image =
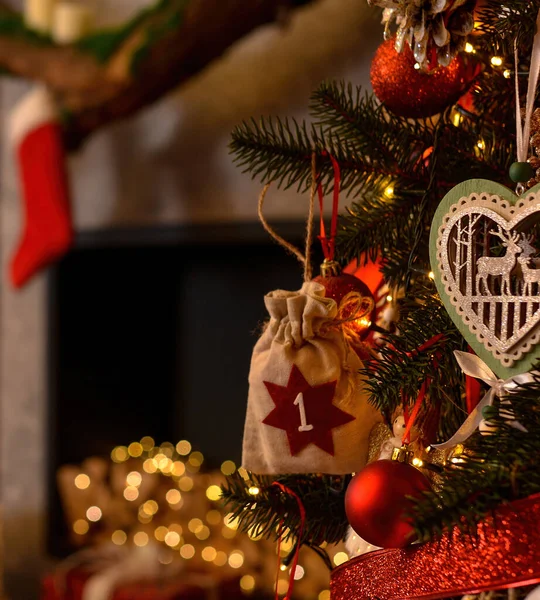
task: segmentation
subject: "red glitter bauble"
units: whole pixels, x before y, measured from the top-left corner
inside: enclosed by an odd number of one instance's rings
[[[373,296],[367,285],[353,275],[345,273],[341,273],[340,275],[324,277],[322,274],[314,278],[314,281],[320,283],[325,287],[326,293],[326,297],[330,297],[339,305],[342,299],[350,292],[356,292],[373,300]]]
[[[394,47],[394,38],[381,43],[371,64],[371,82],[376,97],[392,112],[397,115],[410,118],[425,118],[439,113],[456,102],[466,91],[472,79],[472,71],[468,69],[459,55],[446,67],[437,67],[427,73],[415,68],[416,60],[408,44],[404,44],[402,52],[398,53]]]
[[[419,470],[409,464],[390,460],[378,460],[368,465],[352,479],[346,491],[345,506],[348,521],[357,534],[372,545],[388,548],[402,548],[415,541],[411,519],[404,516],[412,509],[413,501],[407,497],[418,498],[422,492],[430,489],[429,481]]]
[[[369,314],[357,320],[351,321],[350,326],[354,328],[362,340],[369,334],[369,327],[373,323],[375,316],[375,303],[373,295],[367,285],[353,275],[345,273],[341,273],[338,275],[325,277],[322,275],[317,276],[314,281],[320,283],[324,286],[326,291],[325,296],[334,300],[338,306],[338,311],[341,302],[349,293],[353,292],[357,293],[363,297],[371,300],[373,304],[373,308]],[[340,317],[346,319],[353,315],[341,314]]]

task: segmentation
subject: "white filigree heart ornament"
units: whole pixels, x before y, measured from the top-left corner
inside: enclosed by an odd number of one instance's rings
[[[530,370],[540,356],[540,244],[540,234],[537,239],[535,225],[540,222],[540,185],[535,186],[519,197],[506,187],[488,180],[476,179],[463,182],[455,187],[444,197],[433,219],[430,240],[430,254],[432,269],[439,294],[450,316],[473,350],[499,377],[505,379]]]

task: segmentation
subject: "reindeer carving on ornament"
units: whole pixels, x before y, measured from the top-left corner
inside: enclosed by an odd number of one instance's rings
[[[537,249],[532,244],[534,237],[532,234],[527,235],[523,234],[519,245],[522,250],[521,254],[517,259],[521,268],[523,280],[523,285],[522,294],[532,296],[532,284],[537,284],[537,293],[540,292],[540,263],[540,259],[533,257],[537,253]],[[532,268],[528,265],[532,262],[536,268]]]
[[[492,295],[488,283],[488,276],[501,276],[501,294],[511,294],[510,274],[516,266],[517,256],[524,250],[518,243],[520,240],[520,234],[514,231],[510,236],[502,230],[501,226],[497,225],[497,231],[490,231],[491,235],[498,237],[503,241],[503,245],[506,249],[505,255],[500,257],[480,257],[476,263],[476,285],[478,294],[482,293],[481,282],[487,295]]]

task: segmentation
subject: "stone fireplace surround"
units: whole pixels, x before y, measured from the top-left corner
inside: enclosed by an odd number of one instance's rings
[[[181,90],[128,122],[117,124],[95,135],[70,162],[73,191],[73,214],[79,232],[103,231],[111,227],[145,226],[184,223],[240,222],[256,220],[256,199],[260,186],[233,166],[227,151],[228,133],[241,119],[260,114],[285,114],[303,118],[310,91],[323,79],[330,78],[366,85],[371,54],[383,37],[376,15],[357,0],[324,0],[299,12],[285,32],[274,26],[264,28],[236,46],[231,52]],[[21,218],[16,173],[7,133],[8,113],[17,100],[29,89],[28,84],[6,79],[0,86],[0,104],[3,116],[0,185],[0,241],[2,269],[0,284],[0,434],[2,542],[1,554],[4,594],[13,600],[31,600],[37,597],[39,576],[50,560],[45,555],[47,450],[48,446],[46,274],[39,275],[20,292],[12,291],[6,280],[7,263],[18,239]],[[294,190],[283,192],[270,192],[266,208],[269,219],[295,220],[304,218],[307,198],[298,197]],[[130,2],[116,0],[116,6],[130,6]],[[99,0],[104,7],[110,0]]]

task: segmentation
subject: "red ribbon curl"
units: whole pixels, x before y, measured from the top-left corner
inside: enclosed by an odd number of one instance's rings
[[[290,496],[294,497],[297,502],[300,514],[300,518],[301,522],[298,534],[298,539],[295,551],[291,568],[288,589],[287,593],[284,600],[290,600],[294,585],[294,578],[298,561],[300,549],[300,544],[305,524],[306,516],[305,508],[299,496],[292,490],[286,486],[278,482],[274,482],[273,485],[278,487],[282,492]],[[279,599],[278,589],[279,575],[281,563],[280,557],[280,553],[283,529],[283,520],[280,525],[277,549],[278,563],[275,586],[275,600]]]

